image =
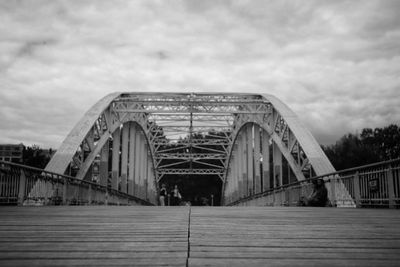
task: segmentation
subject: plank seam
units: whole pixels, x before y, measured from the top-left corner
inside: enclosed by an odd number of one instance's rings
[[[191,216],[191,207],[189,206],[188,223],[188,229],[187,246],[187,252],[186,267],[190,266],[189,265],[190,251],[190,232]]]

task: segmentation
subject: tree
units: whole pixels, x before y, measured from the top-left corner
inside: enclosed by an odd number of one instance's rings
[[[34,167],[42,169],[45,168],[45,167],[50,160],[51,155],[52,153],[52,149],[46,150],[41,149],[39,146],[35,145],[31,146],[33,147],[25,147],[23,151],[23,163],[28,166]]]
[[[330,160],[336,169],[339,170],[368,164],[397,158],[400,158],[400,128],[396,125],[392,124],[386,127],[374,129],[368,128],[363,129],[360,135],[350,133],[342,137],[336,144],[329,146],[321,146]]]

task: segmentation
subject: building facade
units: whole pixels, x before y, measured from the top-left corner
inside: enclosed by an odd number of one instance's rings
[[[23,154],[24,146],[21,142],[21,144],[0,144],[0,160],[3,161],[8,161],[16,163],[23,163]]]

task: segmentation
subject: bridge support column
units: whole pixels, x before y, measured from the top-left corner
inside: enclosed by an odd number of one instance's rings
[[[260,159],[260,128],[258,125],[254,125],[254,157],[254,184],[255,192],[256,194],[261,192],[261,188]]]
[[[100,164],[99,169],[100,181],[100,185],[105,186],[109,185],[108,184],[108,172],[109,164],[108,166],[109,154],[109,141],[106,141],[106,142],[102,148],[100,154]]]
[[[113,148],[112,155],[112,180],[111,185],[112,189],[118,190],[119,178],[119,173],[120,153],[120,128],[117,128],[113,134],[113,143],[112,150]]]
[[[135,164],[134,166],[135,158],[135,146],[136,130],[135,126],[133,122],[130,122],[129,125],[130,130],[129,139],[129,165],[128,170],[129,168],[128,175],[128,194],[133,195],[134,195],[134,178]]]
[[[152,184],[151,198],[153,201],[153,203],[157,203],[158,199],[157,188],[158,188],[156,176],[155,170],[153,165],[150,166],[151,172],[152,181],[151,186]]]
[[[270,167],[269,163],[270,159],[269,140],[269,135],[266,131],[262,131],[262,155],[263,159],[262,164],[262,181],[263,179],[262,188],[262,192],[266,191],[270,189]]]
[[[236,163],[238,166],[238,192],[239,198],[241,198],[245,195],[244,190],[244,184],[243,165],[243,158],[242,160],[243,154],[243,149],[242,134],[240,134],[237,139],[238,147],[237,155],[237,159],[238,159]]]
[[[232,171],[233,165],[230,165],[228,171],[225,183],[225,204],[228,204],[232,202],[231,194],[232,182],[232,178],[231,180],[232,175]]]
[[[157,204],[156,203],[153,198],[154,193],[155,195],[154,184],[154,179],[152,173],[152,162],[150,157],[148,158],[147,173],[147,194],[146,199],[155,204]]]
[[[241,158],[242,171],[243,187],[243,195],[244,197],[248,196],[249,189],[248,184],[248,175],[247,156],[247,149],[248,151],[247,144],[247,131],[243,131],[242,138],[241,137],[242,149],[242,153],[243,151]]]
[[[236,143],[235,147],[235,151],[234,155],[235,157],[233,162],[234,164],[234,180],[233,178],[234,184],[234,194],[233,192],[234,199],[235,201],[239,199],[240,198],[239,189],[239,167],[238,160],[239,162],[238,150],[238,146]]]
[[[254,170],[253,143],[253,128],[251,124],[250,126],[248,126],[246,130],[247,132],[247,168],[248,174],[247,172],[248,178],[248,195],[252,195],[254,192],[254,176],[253,178]]]
[[[134,149],[135,153],[134,162],[134,195],[137,196],[139,195],[139,185],[140,180],[139,176],[140,174],[139,170],[140,166],[140,133],[137,125],[135,125],[136,134],[135,137],[135,142]]]
[[[144,141],[147,139],[143,138],[144,155],[143,174],[143,199],[147,199],[148,193],[148,166],[149,162],[148,147],[147,143]]]
[[[233,165],[230,169],[230,178],[228,182],[229,188],[228,194],[229,202],[233,202],[234,201],[233,196],[233,173],[234,167]]]
[[[145,174],[146,154],[147,156],[145,145],[145,140],[144,136],[141,131],[140,136],[140,163],[139,170],[140,168],[139,183],[139,197],[142,198],[144,197],[144,186]]]
[[[273,164],[274,168],[273,172],[274,178],[274,187],[281,186],[283,181],[282,180],[282,154],[278,146],[273,141]]]
[[[129,125],[125,124],[122,129],[122,139],[121,158],[121,192],[126,193],[127,193],[127,182],[128,162],[128,154],[129,146],[128,148],[129,134]]]

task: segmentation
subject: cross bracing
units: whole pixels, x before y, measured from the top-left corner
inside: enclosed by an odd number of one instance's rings
[[[232,194],[233,183],[237,187],[244,174],[255,183],[255,179],[267,179],[268,175],[279,181],[282,176],[282,160],[286,161],[297,180],[303,180],[313,174],[321,175],[335,170],[311,134],[290,109],[275,97],[270,95],[229,93],[114,93],[105,97],[93,106],[74,127],[46,168],[50,171],[72,174],[81,179],[99,176],[103,183],[111,183],[115,188],[125,187],[133,189],[138,184],[149,186],[148,178],[155,184],[166,175],[217,175],[223,181],[224,195]],[[272,159],[272,165],[266,164]],[[245,180],[248,186],[250,180]]]

